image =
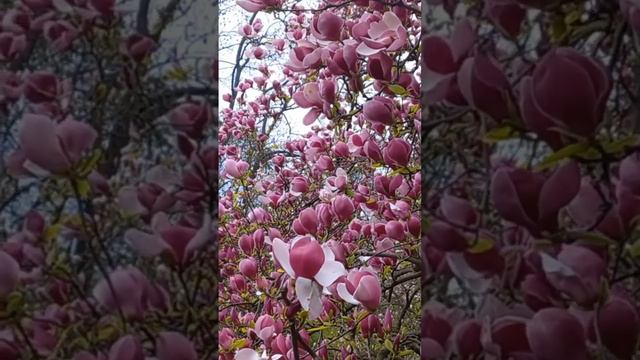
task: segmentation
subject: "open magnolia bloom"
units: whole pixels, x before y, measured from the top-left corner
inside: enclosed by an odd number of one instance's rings
[[[154,257],[166,253],[173,262],[177,264],[183,265],[187,263],[192,259],[194,252],[201,248],[209,241],[213,240],[213,233],[211,229],[211,219],[209,215],[205,215],[199,228],[190,227],[171,223],[166,213],[159,213],[155,214],[151,222],[152,233],[145,232],[135,229],[130,229],[125,232],[125,237],[136,251],[143,257]]]
[[[362,268],[362,269],[349,272],[344,282],[345,283],[339,283],[336,288],[338,295],[345,301],[355,305],[361,305],[372,312],[374,310],[380,305],[382,292],[380,281],[373,271],[372,269]]]
[[[283,356],[279,354],[275,354],[271,356],[267,355],[265,350],[260,356],[255,350],[248,348],[244,348],[237,351],[234,359],[237,360],[276,360],[282,358]]]
[[[316,239],[310,236],[299,236],[286,243],[277,237],[272,241],[273,256],[291,278],[295,278],[295,289],[296,295],[303,309],[308,310],[310,319],[316,319],[322,312],[323,308],[321,297],[323,288],[330,286],[341,276],[346,275],[346,271],[343,264],[335,260],[335,255],[327,244],[320,245]]]

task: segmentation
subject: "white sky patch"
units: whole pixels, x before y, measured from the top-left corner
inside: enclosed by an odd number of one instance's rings
[[[248,23],[252,14],[235,4],[235,0],[231,0],[220,5],[225,8],[219,20],[221,38],[219,48],[219,109],[226,109],[230,104],[222,99],[222,94],[230,94],[232,81],[231,76],[235,64],[238,47],[243,37],[238,31],[242,26]],[[288,110],[283,114],[289,121],[281,121],[276,130],[274,135],[279,138],[293,137],[306,134],[311,130],[311,126],[304,125],[302,120],[310,109],[297,108]],[[282,24],[277,21],[273,14],[259,12],[256,18],[261,20],[264,26],[260,33],[274,34],[265,41],[269,43],[275,38],[287,38]],[[281,83],[286,79],[282,72],[289,55],[289,40],[285,40],[287,44],[285,50],[279,56],[276,63],[269,63],[272,73],[267,86],[270,86],[270,81],[278,79]],[[265,61],[252,59],[243,72],[241,79],[252,78],[261,74],[256,68]],[[248,100],[254,99],[262,93],[255,89],[251,89],[246,92]],[[316,8],[315,2],[306,0],[297,3],[307,8]],[[271,54],[275,54],[268,44],[262,46]],[[314,124],[322,123],[327,120],[317,120]]]

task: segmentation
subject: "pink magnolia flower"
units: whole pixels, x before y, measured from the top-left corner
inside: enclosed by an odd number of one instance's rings
[[[319,116],[322,112],[323,106],[323,101],[320,92],[319,84],[316,82],[312,82],[304,85],[302,91],[295,92],[292,97],[298,106],[305,108],[311,108],[311,110],[307,113],[303,119],[303,125],[311,125]]]
[[[318,16],[313,18],[311,26],[311,33],[316,39],[324,41],[336,41],[340,40],[344,20],[339,16],[330,11],[324,11]]]
[[[356,50],[356,46],[352,44],[346,44],[341,48],[337,49],[331,58],[327,59],[327,67],[331,72],[334,76],[344,75],[357,74],[359,69],[359,64],[357,55]]]
[[[585,247],[576,245],[563,244],[561,250],[555,258],[545,253],[540,253],[542,269],[545,273],[546,278],[553,287],[559,291],[566,294],[579,304],[583,306],[589,306],[597,301],[602,291],[602,282],[606,274],[606,263],[599,255]]]
[[[526,358],[527,355],[531,356],[531,349],[527,335],[527,325],[528,319],[520,316],[501,316],[493,320],[488,331],[482,331],[487,335],[483,335],[482,342],[485,352],[496,357],[501,357],[512,358],[520,355]]]
[[[227,159],[223,164],[223,175],[225,175],[229,178],[240,178],[246,173],[249,168],[249,164],[242,160],[238,161],[231,159]]]
[[[87,351],[83,350],[75,354],[72,360],[112,360],[107,358],[104,354],[101,354],[97,356]]]
[[[14,72],[5,70],[0,70],[0,102],[14,102],[18,100],[22,95],[22,89],[23,85],[19,75]]]
[[[279,320],[274,320],[271,315],[266,314],[258,317],[255,323],[254,331],[255,331],[258,337],[266,343],[271,340],[273,336],[277,334],[282,332],[283,328],[283,323]]]
[[[619,0],[620,9],[627,22],[628,22],[635,31],[638,31],[640,28],[640,3],[636,0]]]
[[[366,316],[360,324],[361,333],[364,338],[369,338],[374,334],[378,334],[379,336],[383,336],[381,323],[379,318],[375,314],[371,314]]]
[[[31,10],[38,13],[39,12],[43,12],[52,8],[53,1],[51,0],[21,0],[21,3]]]
[[[283,51],[285,47],[286,43],[284,39],[278,38],[276,40],[275,38],[272,42],[273,47],[278,51]]]
[[[368,58],[367,65],[367,69],[368,73],[372,78],[383,81],[389,82],[393,80],[394,71],[393,66],[394,63],[391,57],[385,53],[382,52],[369,57]]]
[[[115,12],[115,0],[87,0],[87,9],[90,10],[84,14],[91,18],[95,17],[99,17],[108,18],[113,16]]]
[[[612,83],[609,72],[602,64],[582,54],[571,48],[553,48],[537,64],[532,75],[524,78],[521,83],[520,96],[520,108],[524,122],[528,128],[537,134],[553,148],[559,148],[562,144],[571,141],[562,136],[556,129],[560,129],[570,133],[585,137],[592,136],[602,120],[608,97],[612,88]]]
[[[384,97],[379,96],[375,96],[372,100],[366,102],[363,106],[363,112],[364,118],[372,123],[377,124],[375,123],[391,126],[394,122],[394,103],[391,99]]]
[[[257,273],[257,263],[255,259],[251,257],[243,259],[242,259],[239,264],[239,271],[245,276],[249,278],[253,279],[256,277]]]
[[[140,214],[145,216],[149,216],[160,212],[169,210],[175,203],[176,199],[173,195],[174,188],[179,184],[179,180],[173,172],[164,166],[159,165],[152,168],[146,173],[145,182],[137,186],[123,186],[118,192],[118,203],[125,212],[132,214]]]
[[[457,75],[458,86],[467,103],[472,107],[477,109],[487,114],[497,121],[501,121],[509,118],[509,111],[511,103],[511,89],[509,81],[497,62],[492,57],[485,55],[477,55],[474,57],[467,58],[463,63]]]
[[[411,152],[411,146],[406,140],[398,138],[393,138],[386,146],[383,151],[383,156],[385,164],[393,168],[397,168],[406,167],[409,163]]]
[[[236,0],[236,4],[245,10],[249,12],[254,13],[261,11],[269,7],[278,7],[282,4],[281,0]]]
[[[636,348],[639,342],[640,326],[640,320],[637,309],[633,301],[622,296],[613,294],[592,318],[589,324],[588,332],[590,340],[595,343],[598,341],[598,335],[606,348],[618,358],[631,360],[636,352]]]
[[[273,256],[291,278],[295,278],[295,287],[296,295],[303,309],[310,311],[310,318],[315,320],[321,313],[323,308],[321,300],[322,287],[327,287],[333,284],[338,278],[346,273],[344,265],[336,260],[334,254],[326,244],[320,245],[315,238],[308,236],[303,236],[292,239],[289,244],[277,238],[272,241]]]
[[[313,235],[317,232],[319,224],[319,220],[318,215],[313,208],[306,208],[300,213],[298,218],[294,220],[292,226],[295,232],[300,235],[305,235],[309,234]]]
[[[138,338],[132,335],[126,335],[117,340],[111,347],[109,351],[109,356],[108,360],[145,360],[144,352],[142,344]]]
[[[46,40],[55,51],[62,52],[67,50],[71,47],[72,43],[78,36],[78,30],[70,23],[64,20],[51,20],[45,22],[43,26],[43,34]]]
[[[638,174],[640,174],[640,157],[637,152],[625,158],[620,164],[619,169],[619,181],[616,187],[616,196],[618,200],[618,214],[625,228],[631,230],[640,218],[640,206],[637,201],[640,196],[640,181],[638,181]]]
[[[281,359],[285,355],[279,354],[274,354],[268,357],[266,350],[261,354],[252,349],[248,348],[244,348],[237,351],[235,355],[234,360],[277,360]]]
[[[546,176],[540,173],[535,173],[524,169],[503,167],[496,171],[493,177],[491,185],[491,198],[498,213],[506,220],[525,227],[534,234],[538,234],[542,231],[555,231],[558,226],[558,214],[560,210],[571,202],[578,192],[580,187],[580,172],[576,162],[569,162],[560,166],[552,173]]]
[[[164,331],[159,334],[156,344],[156,355],[159,360],[198,360],[198,356],[192,342],[182,334],[178,332],[170,332]]]
[[[426,92],[426,98],[429,103],[436,103],[443,100],[459,105],[463,105],[464,101],[457,86],[456,75],[462,63],[471,49],[475,41],[476,37],[472,24],[467,19],[456,24],[450,40],[439,36],[429,35],[422,40],[422,51],[424,70],[423,75],[424,79],[422,91]]]
[[[360,22],[353,26],[352,31],[353,36],[361,42],[356,49],[357,53],[363,56],[370,56],[378,53],[382,51],[391,52],[397,51],[406,45],[408,34],[401,21],[394,12],[387,11],[378,19],[372,18],[372,14],[365,14],[360,20]]]
[[[390,220],[392,221],[388,221],[385,225],[385,230],[386,236],[396,240],[404,240],[406,235],[405,234],[405,228],[404,224],[400,222],[395,220]]]
[[[19,135],[19,149],[14,152],[14,172],[21,173],[32,173],[41,174],[45,172],[57,174],[65,173],[81,160],[84,153],[91,148],[97,136],[95,130],[86,124],[69,118],[58,124],[44,115],[26,114],[22,120]]]
[[[148,257],[154,257],[165,253],[169,254],[172,261],[177,264],[183,265],[189,262],[197,250],[204,246],[207,242],[212,241],[214,235],[211,226],[211,218],[206,214],[199,229],[180,225],[174,225],[170,223],[168,216],[164,213],[160,212],[155,215],[151,222],[152,234],[135,229],[130,229],[125,232],[125,237],[133,247],[141,256]]]
[[[184,132],[191,138],[196,139],[202,136],[205,129],[211,122],[213,118],[210,106],[204,101],[194,101],[192,102],[184,102],[171,111],[168,116],[172,126],[176,130]]]
[[[18,35],[10,32],[0,32],[0,60],[11,61],[15,59],[24,52],[27,46],[27,40],[26,35],[22,34]]]
[[[402,176],[401,175],[391,176],[392,177],[378,175],[374,177],[374,189],[379,193],[384,196],[389,198],[393,198],[397,196],[397,192],[401,192],[401,188],[406,185]]]
[[[100,280],[93,290],[93,295],[97,300],[100,305],[110,312],[114,313],[120,310],[129,319],[141,320],[148,309],[152,308],[162,309],[166,308],[166,295],[161,288],[151,283],[148,279],[141,271],[134,267],[129,266],[127,267],[118,269],[109,274],[109,280],[105,279]]]
[[[619,205],[614,202],[614,199],[610,199],[609,192],[606,187],[596,183],[592,184],[591,180],[588,176],[582,179],[580,190],[576,196],[567,207],[568,213],[578,226],[588,229],[594,229],[614,239],[621,239],[624,237],[628,223],[624,222],[620,214]],[[622,203],[631,196],[622,196],[621,201]],[[623,182],[618,182],[618,190]],[[624,159],[620,167],[624,166]],[[606,201],[610,204],[608,207]]]
[[[536,313],[526,326],[526,333],[533,353],[537,359],[544,360],[566,359],[569,360],[582,360],[588,358],[587,348],[584,328],[578,319],[566,310],[557,308],[547,308]]]
[[[27,32],[30,28],[31,22],[31,18],[29,14],[25,11],[17,8],[13,8],[8,10],[2,17],[1,25],[3,30],[12,32],[16,34],[23,34]]]
[[[16,260],[12,256],[8,254],[4,251],[0,250],[0,299],[4,298],[12,292],[17,286],[19,282],[20,274],[20,267]]]
[[[349,303],[357,305],[361,305],[370,311],[374,311],[379,306],[381,301],[382,291],[378,277],[372,271],[366,270],[354,270],[349,272],[344,282],[339,283],[336,288],[338,295],[344,300]]]
[[[337,217],[341,221],[348,221],[355,212],[355,207],[351,199],[345,195],[338,195],[333,199],[332,204],[332,208],[333,212]]]
[[[120,53],[137,63],[141,62],[151,54],[157,45],[155,41],[151,37],[136,33],[128,36],[120,46]]]
[[[64,82],[59,81],[56,75],[52,73],[43,71],[37,71],[27,76],[24,83],[24,97],[31,102],[36,104],[53,101],[60,97],[65,91],[64,86],[65,86]]]
[[[526,10],[514,0],[487,0],[485,3],[484,11],[498,29],[499,29],[504,33],[514,38],[518,36],[520,32],[522,22],[526,15]]]
[[[246,24],[239,28],[239,30],[238,33],[244,37],[249,38],[251,38],[255,36],[256,34],[252,25],[250,24]]]
[[[291,180],[290,191],[293,195],[300,195],[307,192],[309,189],[309,184],[306,178],[305,178],[301,176],[297,176]]]
[[[289,60],[286,65],[287,68],[295,72],[303,72],[311,68],[315,68],[321,65],[322,61],[322,54],[325,53],[324,48],[316,48],[314,45],[307,42],[300,42],[298,46],[292,49],[289,54]]]

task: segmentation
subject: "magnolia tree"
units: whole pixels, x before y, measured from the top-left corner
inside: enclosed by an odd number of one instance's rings
[[[483,1],[427,0],[423,21],[422,56],[424,109],[422,157],[424,192],[422,219],[425,223],[422,246],[423,272],[422,359],[636,359],[640,326],[638,306],[640,244],[637,229],[640,188],[640,119],[637,104],[640,87],[639,56],[640,2],[633,0],[607,1],[487,0]]]
[[[221,65],[231,63],[230,93],[223,94],[218,140],[220,161],[218,251],[221,280],[219,287],[219,359],[418,359],[420,351],[420,219],[421,189],[419,131],[421,119],[419,73],[420,3],[415,1],[337,0],[318,2],[239,0],[232,5],[241,8],[246,20],[238,28],[242,37],[232,58],[221,58]]]
[[[143,360],[210,359],[217,350],[215,345],[216,299],[216,267],[214,242],[217,199],[217,160],[212,129],[216,44],[206,38],[214,37],[215,9],[199,1],[137,2],[115,4],[113,0],[25,0],[2,3],[0,31],[0,89],[2,152],[0,187],[0,359]]]

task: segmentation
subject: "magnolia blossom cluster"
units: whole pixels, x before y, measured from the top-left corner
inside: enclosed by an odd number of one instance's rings
[[[418,79],[419,3],[409,1],[408,6],[365,1],[341,4],[335,0],[316,4],[318,11],[285,2],[237,1],[238,6],[251,13],[258,13],[238,30],[248,44],[244,55],[259,72],[240,79],[231,94],[223,94],[223,99],[232,105],[221,111],[219,134],[221,170],[219,209],[219,262],[223,281],[220,286],[220,359],[240,359],[365,358],[372,350],[417,358],[420,349],[411,334],[418,335],[417,318],[419,314],[419,258],[421,179],[419,171],[420,85]],[[283,37],[272,39],[264,35],[262,13],[281,11],[286,20]],[[305,135],[280,138],[273,129],[285,127],[283,115],[290,108],[300,109],[289,120],[310,127]],[[350,330],[363,340],[352,342],[343,335]],[[271,56],[285,59],[284,67],[267,61]]]
[[[448,144],[447,131],[458,132],[460,124],[475,130],[464,146],[468,156],[463,163],[456,163],[446,185],[435,184],[426,196],[422,218],[428,220],[422,243],[423,285],[428,295],[422,316],[422,359],[593,359],[597,358],[630,359],[637,357],[640,328],[637,295],[637,252],[637,200],[640,165],[637,136],[629,140],[626,119],[618,106],[629,106],[631,102],[618,88],[627,82],[625,60],[614,54],[634,42],[637,26],[634,1],[594,2],[499,0],[464,5],[455,1],[427,1],[429,8],[449,14],[450,32],[427,31],[422,40],[423,89],[428,108],[438,123],[426,141]],[[595,21],[589,11],[605,11],[630,33],[622,33],[620,42],[594,52],[588,37],[600,32],[579,35],[578,29]],[[572,10],[577,20],[566,19],[567,29],[546,29],[544,24],[559,13],[566,17]],[[540,25],[543,35],[533,35],[529,29]]]

